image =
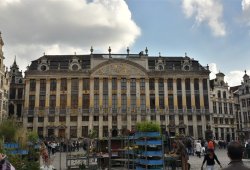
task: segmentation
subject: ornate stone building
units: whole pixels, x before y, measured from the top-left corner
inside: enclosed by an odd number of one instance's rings
[[[224,80],[224,74],[220,72],[216,74],[216,78],[212,80],[210,80],[210,91],[211,89],[210,98],[211,106],[212,106],[210,111],[213,115],[213,120],[212,129],[214,133],[214,136],[216,140],[220,140],[219,139],[228,141],[235,140],[236,136],[236,131],[235,110],[235,104],[234,97],[230,90],[228,85]]]
[[[239,126],[239,134],[242,135],[243,138],[248,139],[250,138],[250,81],[249,74],[248,76],[245,70],[245,75],[243,76],[243,80],[237,91],[234,93],[236,93],[236,97],[238,97],[238,99],[240,110],[240,114],[238,114],[237,118]]]
[[[19,71],[19,68],[17,64],[16,63],[16,58],[10,68],[9,75],[10,82],[9,93],[9,117],[13,117],[17,120],[20,121],[22,121],[22,114],[24,102],[24,79],[22,73],[22,71]]]
[[[3,62],[5,58],[3,53],[3,49],[4,43],[2,39],[1,32],[0,33],[0,122],[4,119],[8,117],[8,97],[9,81],[8,72]]]
[[[208,66],[202,67],[197,60],[192,59],[187,56],[183,57],[174,57],[148,56],[147,51],[136,54],[129,54],[129,48],[126,54],[111,54],[111,48],[107,54],[93,54],[93,49],[91,48],[91,55],[45,55],[33,61],[25,73],[25,91],[24,118],[24,124],[28,129],[37,131],[40,136],[60,136],[70,138],[74,138],[87,136],[90,130],[95,130],[100,138],[106,137],[111,129],[113,135],[117,135],[121,129],[127,129],[131,130],[135,128],[136,122],[147,120],[159,122],[163,130],[169,131],[172,136],[178,133],[182,133],[196,137],[204,137],[207,123],[211,124],[211,116],[209,112],[209,98],[210,94],[209,77],[210,72]]]

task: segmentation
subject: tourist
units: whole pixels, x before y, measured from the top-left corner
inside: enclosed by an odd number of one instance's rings
[[[209,170],[214,170],[215,161],[216,159],[216,162],[220,165],[221,169],[222,167],[216,155],[217,154],[215,154],[213,149],[209,149],[208,148],[207,153],[204,157],[203,163],[202,164],[201,169],[203,169],[203,165],[204,165],[206,161],[206,169]]]
[[[5,155],[1,153],[0,154],[0,170],[15,170],[15,169],[11,164],[6,158],[6,155]]]
[[[197,140],[195,148],[196,148],[196,153],[199,158],[201,158],[202,147],[200,141],[201,140]]]
[[[243,153],[243,149],[242,145],[238,142],[233,142],[229,143],[229,144],[227,148],[228,153],[227,153],[229,158],[230,158],[231,161],[227,167],[223,168],[223,170],[250,170],[250,168],[246,167],[243,163],[242,161]]]

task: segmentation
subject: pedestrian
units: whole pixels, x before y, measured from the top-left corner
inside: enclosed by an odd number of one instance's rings
[[[201,158],[202,147],[200,141],[201,140],[197,140],[196,144],[195,148],[196,146],[196,153],[199,158]]]
[[[1,153],[0,154],[0,170],[15,170],[15,169],[10,162],[6,159],[6,155],[5,155]]]
[[[210,150],[214,150],[215,149],[214,144],[215,143],[211,140],[209,140],[207,147],[208,151],[210,148]]]
[[[245,166],[242,161],[243,153],[243,147],[240,143],[235,141],[236,142],[230,142],[227,148],[228,153],[227,153],[229,158],[230,158],[231,161],[227,167],[223,168],[223,170],[250,170],[250,168]]]
[[[209,150],[208,148],[207,153],[204,157],[203,163],[202,164],[201,169],[203,169],[203,165],[204,165],[206,161],[206,169],[209,170],[214,170],[215,161],[216,159],[216,162],[220,165],[221,169],[222,167],[215,153],[214,154],[214,150],[210,149]]]

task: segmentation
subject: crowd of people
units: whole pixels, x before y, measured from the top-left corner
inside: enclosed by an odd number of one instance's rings
[[[243,156],[245,151],[245,148],[250,147],[250,144],[248,143],[244,145],[237,141],[233,141],[229,143],[226,143],[227,152],[228,156],[231,160],[227,167],[223,168],[219,160],[220,158],[217,157],[215,150],[219,148],[220,149],[224,148],[224,144],[220,145],[214,141],[212,140],[205,141],[199,140],[195,141],[190,141],[186,139],[182,140],[179,139],[172,142],[172,150],[170,153],[170,155],[177,159],[181,160],[181,164],[182,170],[189,170],[190,168],[190,164],[188,163],[188,159],[189,159],[188,155],[192,155],[196,154],[200,159],[203,155],[203,159],[201,169],[203,169],[205,164],[206,164],[206,170],[214,170],[216,162],[220,167],[221,169],[226,170],[250,170],[250,168],[244,165],[242,161]],[[174,164],[170,165],[173,166],[177,166]],[[173,170],[176,167],[172,167]]]

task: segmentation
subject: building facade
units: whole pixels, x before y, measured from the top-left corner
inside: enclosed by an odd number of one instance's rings
[[[95,131],[100,138],[107,137],[111,130],[114,137],[123,129],[134,130],[137,122],[148,120],[159,122],[163,131],[168,131],[170,135],[174,135],[182,133],[188,135],[198,138],[204,137],[204,133],[207,123],[211,124],[211,115],[209,112],[209,98],[210,94],[209,77],[209,71],[208,66],[204,67],[197,61],[188,57],[176,57],[148,56],[146,48],[146,54],[141,53],[137,54],[129,54],[129,49],[127,54],[111,54],[111,48],[108,54],[93,54],[93,48],[90,55],[45,55],[38,59],[33,61],[25,73],[25,81],[24,126],[28,129],[37,131],[39,135],[44,137],[51,136],[71,138],[84,137],[88,136],[89,131]]]
[[[3,63],[5,58],[4,56],[3,49],[4,44],[0,31],[0,122],[8,117],[8,98],[9,80],[8,73],[7,69]]]
[[[243,80],[241,84],[238,89],[237,94],[240,110],[240,114],[238,115],[239,129],[239,133],[244,136],[241,137],[248,140],[250,137],[250,80],[249,75],[248,75],[245,70],[245,75],[243,76]]]
[[[9,110],[8,108],[9,113],[9,117],[13,117],[16,120],[20,122],[22,121],[22,116],[24,101],[24,79],[22,73],[19,69],[18,65],[16,63],[16,58],[10,68],[9,75],[10,84],[9,89]]]
[[[210,111],[213,115],[213,120],[212,129],[214,133],[214,136],[216,140],[224,140],[228,142],[236,139],[236,130],[237,128],[235,118],[236,118],[236,114],[235,103],[233,93],[229,90],[229,86],[228,85],[225,81],[224,79],[225,75],[221,72],[216,74],[216,78],[212,80],[210,80],[210,91],[211,89],[210,98],[211,106],[212,106]]]

